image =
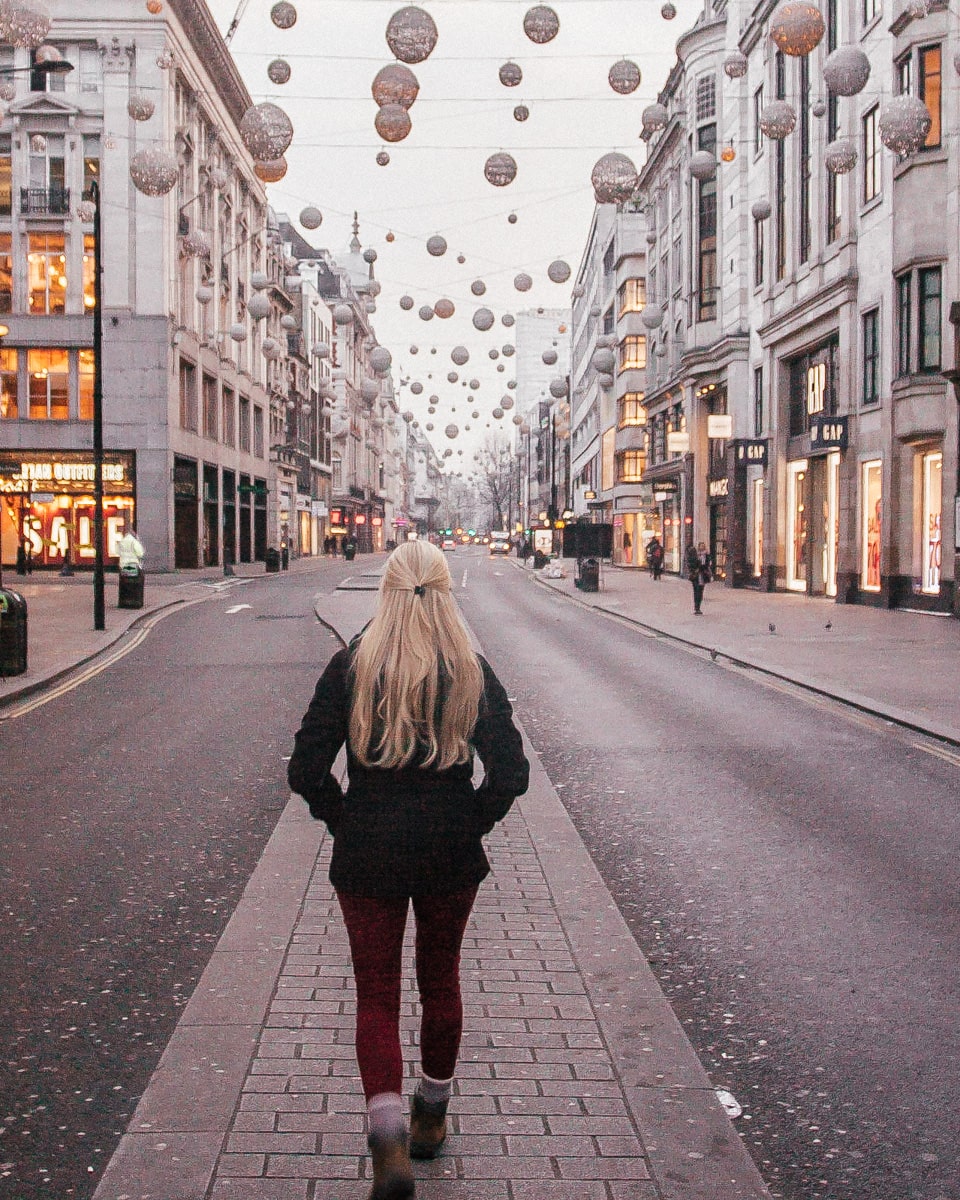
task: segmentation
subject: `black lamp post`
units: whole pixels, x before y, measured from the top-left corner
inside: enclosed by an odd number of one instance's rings
[[[105,631],[105,612],[103,470],[103,446],[102,305],[101,218],[99,181],[92,180],[87,194],[93,205],[94,286],[93,337],[93,443],[95,508],[94,513],[94,630]]]

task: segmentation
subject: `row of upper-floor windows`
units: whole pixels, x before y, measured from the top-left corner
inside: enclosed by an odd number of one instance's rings
[[[88,349],[44,348],[20,349],[0,348],[0,418],[7,420],[93,420],[94,351]]]
[[[0,216],[69,216],[94,181],[100,181],[100,138],[95,135],[86,135],[76,140],[76,149],[69,149],[65,135],[48,133],[32,133],[28,131],[15,147],[9,135],[0,135]],[[80,194],[73,193],[75,187]]]
[[[32,232],[25,234],[0,232],[0,313],[28,313],[33,316],[89,311],[94,307],[94,251],[92,234],[86,234],[79,238],[70,238],[62,233]]]
[[[179,427],[261,458],[266,454],[264,406],[252,402],[250,398],[221,383],[219,379],[199,370],[195,364],[181,357],[179,364]]]
[[[92,42],[70,42],[50,38],[46,43],[55,47],[65,61],[71,63],[74,69],[68,73],[61,74],[25,69],[35,65],[36,51],[30,51],[26,55],[9,45],[0,45],[0,78],[6,77],[10,86],[4,100],[14,99],[17,84],[21,78],[31,92],[45,92],[67,94],[95,94],[101,92],[103,87],[102,59],[98,46]],[[11,75],[11,71],[22,69],[23,76]]]

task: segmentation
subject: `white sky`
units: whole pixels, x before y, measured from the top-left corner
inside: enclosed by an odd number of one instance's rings
[[[394,354],[394,376],[423,382],[421,397],[401,389],[400,405],[435,423],[434,445],[465,452],[451,461],[460,468],[487,434],[486,423],[514,373],[515,357],[500,374],[487,352],[514,339],[498,318],[505,312],[567,306],[594,210],[590,171],[600,155],[617,149],[643,165],[640,111],[657,97],[675,60],[674,42],[702,10],[702,0],[676,0],[677,18],[667,23],[660,15],[661,0],[554,0],[561,31],[551,43],[537,46],[522,33],[523,15],[535,0],[429,0],[424,4],[439,28],[438,46],[425,62],[410,66],[421,83],[408,138],[389,146],[376,135],[370,84],[378,69],[393,60],[384,37],[388,19],[403,3],[378,0],[298,0],[298,23],[289,31],[274,28],[269,16],[272,0],[250,0],[230,46],[254,100],[270,99],[287,110],[296,129],[284,181],[267,189],[274,208],[295,218],[306,204],[317,204],[325,217],[320,229],[303,233],[312,244],[342,253],[350,239],[353,211],[359,212],[361,242],[378,250],[376,273],[383,288],[373,320],[379,341]],[[506,188],[494,188],[483,176],[484,161],[496,150],[508,150],[518,162],[517,179]],[[607,83],[608,68],[623,56],[637,62],[643,78],[636,93],[620,97]],[[458,307],[454,318],[422,322],[416,310],[446,296]],[[293,69],[289,84],[277,87],[266,77],[267,65],[274,57],[284,57]],[[523,81],[513,89],[499,84],[498,67],[510,58],[523,68]],[[208,0],[222,32],[227,29],[239,0]],[[498,321],[485,335],[472,328],[471,315],[481,304],[492,309]],[[572,278],[562,286],[548,281],[546,267],[557,257],[570,263]],[[430,257],[424,243],[433,233],[443,234],[450,248],[443,258]],[[482,384],[468,403],[468,389],[445,379],[451,369]],[[448,356],[455,345],[466,345],[472,357],[466,367],[456,369]],[[450,443],[441,432],[450,419],[472,430]],[[535,283],[526,294],[515,291],[513,277],[523,270]],[[427,397],[434,392],[442,399],[435,418],[427,417]],[[512,109],[521,102],[531,110],[527,122],[515,122]],[[469,289],[475,278],[483,278],[488,292],[478,300]],[[404,292],[415,298],[414,310],[405,313],[397,303]],[[392,163],[380,168],[374,157],[387,148]],[[472,408],[481,411],[481,421],[469,420]]]

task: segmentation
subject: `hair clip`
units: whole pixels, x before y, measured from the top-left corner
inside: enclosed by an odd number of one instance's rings
[[[416,585],[413,590],[415,595],[422,597],[425,595],[426,590],[424,585]]]

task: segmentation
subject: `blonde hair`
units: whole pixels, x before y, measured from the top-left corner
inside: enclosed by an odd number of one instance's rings
[[[452,593],[451,575],[443,553],[427,541],[416,540],[400,544],[388,557],[380,586],[377,612],[361,637],[354,658],[349,734],[352,752],[363,765],[385,769],[405,767],[416,759],[416,766],[443,769],[470,760],[469,738],[475,726],[483,687],[483,673]]]

